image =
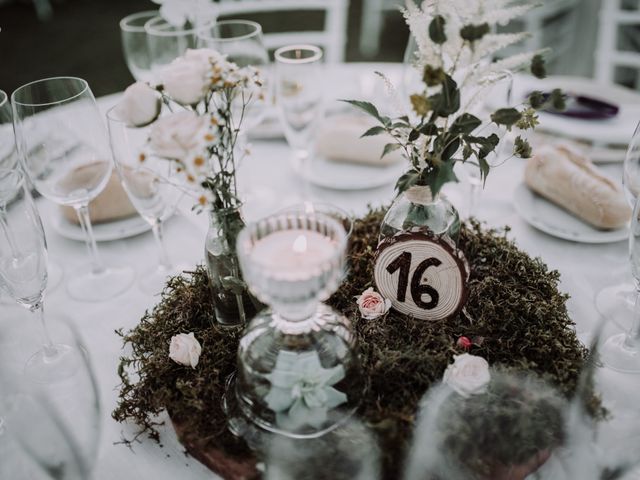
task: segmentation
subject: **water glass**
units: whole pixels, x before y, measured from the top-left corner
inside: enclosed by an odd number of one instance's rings
[[[188,26],[180,27],[171,24],[160,16],[156,16],[147,21],[144,25],[147,37],[150,65],[153,77],[156,78],[161,75],[162,69],[174,60],[184,54],[188,48],[196,48],[196,34],[197,28]]]
[[[125,17],[120,22],[121,38],[123,51],[126,62],[130,72],[136,81],[140,81],[151,82],[153,78],[151,71],[151,64],[147,36],[144,26],[146,22],[158,16],[158,11],[153,10],[135,13]]]

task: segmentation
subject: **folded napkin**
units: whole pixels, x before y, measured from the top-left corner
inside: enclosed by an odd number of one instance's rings
[[[122,186],[118,174],[114,171],[109,179],[107,184],[102,192],[93,200],[89,203],[89,212],[92,223],[103,223],[122,219],[135,215],[136,211],[125,191]],[[72,182],[76,181],[90,173],[91,169],[96,168],[102,168],[99,163],[79,167],[74,171],[66,181]],[[77,215],[75,211],[72,207],[65,206],[61,207],[63,215],[69,221],[76,224],[79,223]]]
[[[525,172],[525,182],[530,189],[597,228],[602,229],[614,229],[623,227],[630,220],[631,212],[620,184],[607,177],[587,158],[565,146],[552,147],[546,146],[537,149],[533,157],[528,160]]]
[[[336,162],[349,162],[384,167],[402,161],[403,157],[399,149],[381,158],[385,144],[396,142],[389,134],[383,134],[361,138],[362,134],[376,124],[365,116],[350,114],[330,116],[319,129],[316,146],[316,150],[318,154]]]

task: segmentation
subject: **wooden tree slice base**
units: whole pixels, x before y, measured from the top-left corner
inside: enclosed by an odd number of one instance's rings
[[[221,450],[204,445],[186,432],[181,423],[173,418],[171,419],[174,429],[180,441],[190,455],[211,470],[226,480],[256,480],[260,478],[260,473],[256,467],[256,459],[253,457],[247,457],[243,459],[233,458]]]

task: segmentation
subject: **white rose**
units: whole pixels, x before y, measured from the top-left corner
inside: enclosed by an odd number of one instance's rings
[[[194,333],[182,334],[174,335],[171,339],[169,351],[169,357],[176,363],[194,368],[197,366],[201,352],[201,346],[197,339],[195,338]]]
[[[155,154],[162,157],[184,161],[200,154],[204,151],[208,129],[208,116],[199,116],[193,111],[182,111],[161,118],[153,124],[150,134],[150,145]]]
[[[186,59],[206,63],[209,65],[213,63],[220,63],[226,61],[226,56],[215,50],[208,48],[202,48],[198,49],[187,49],[183,57]]]
[[[161,108],[160,94],[143,82],[136,82],[126,89],[122,98],[115,108],[115,111],[119,118],[129,126],[140,127],[147,125],[155,120],[159,115]]]
[[[486,360],[480,357],[465,353],[465,354],[454,356],[454,363],[448,366],[443,375],[443,382],[464,397],[480,393],[484,393],[491,378],[489,369],[489,365]]]
[[[162,84],[166,93],[175,101],[183,105],[194,105],[203,99],[210,84],[209,74],[211,69],[210,61],[199,57],[192,58],[180,57],[173,61],[162,70],[160,74]]]
[[[391,306],[391,302],[389,299],[385,299],[378,293],[373,290],[373,288],[367,288],[356,300],[361,314],[364,319],[372,320],[379,317],[387,313]]]

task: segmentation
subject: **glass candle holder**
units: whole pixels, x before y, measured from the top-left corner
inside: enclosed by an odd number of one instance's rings
[[[241,232],[238,238],[237,251],[245,280],[255,296],[272,308],[262,312],[250,323],[240,343],[235,391],[238,407],[241,414],[262,429],[292,437],[305,438],[320,436],[338,426],[356,410],[364,385],[350,323],[347,319],[320,301],[329,297],[338,287],[343,277],[347,236],[342,224],[327,215],[294,211],[273,215],[250,225]]]

